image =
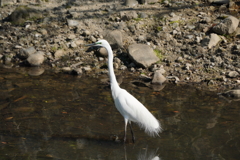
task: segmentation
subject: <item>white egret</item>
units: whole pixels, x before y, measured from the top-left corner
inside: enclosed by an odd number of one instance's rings
[[[162,129],[160,124],[158,120],[151,114],[145,106],[129,93],[125,90],[119,87],[114,73],[113,62],[113,53],[111,47],[107,41],[105,40],[100,40],[95,43],[87,45],[88,46],[100,46],[106,48],[106,49],[108,53],[108,66],[110,81],[112,95],[115,105],[117,109],[122,115],[124,118],[125,124],[124,143],[126,140],[127,124],[129,123],[130,128],[131,130],[133,143],[135,139],[132,129],[131,124],[131,122],[135,122],[136,123],[142,128],[146,131],[145,132],[151,136],[158,136],[159,132],[161,132]]]

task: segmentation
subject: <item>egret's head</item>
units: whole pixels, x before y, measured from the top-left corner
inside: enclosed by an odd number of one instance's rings
[[[99,46],[106,47],[110,44],[105,40],[100,40],[96,42],[91,44],[85,45],[88,46]]]

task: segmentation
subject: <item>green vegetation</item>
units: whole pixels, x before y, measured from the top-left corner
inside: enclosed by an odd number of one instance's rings
[[[164,56],[162,53],[162,51],[158,49],[154,49],[155,54],[160,60],[161,62],[163,60]]]
[[[50,52],[54,53],[55,52],[56,52],[58,48],[56,46],[52,46],[50,49]]]
[[[162,27],[160,26],[158,26],[157,29],[157,31],[162,31]]]
[[[175,21],[171,21],[170,24],[177,23],[181,24],[181,21],[179,20]]]
[[[188,21],[190,24],[193,24],[197,22],[197,18],[196,20],[195,18]]]
[[[138,22],[142,20],[144,18],[135,18],[132,20],[134,20]]]

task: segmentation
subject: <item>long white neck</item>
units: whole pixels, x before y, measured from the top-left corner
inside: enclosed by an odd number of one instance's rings
[[[113,64],[113,53],[110,45],[106,46],[106,47],[108,54],[108,66],[110,81],[112,89],[113,88],[119,88],[119,85],[118,85],[114,71]]]

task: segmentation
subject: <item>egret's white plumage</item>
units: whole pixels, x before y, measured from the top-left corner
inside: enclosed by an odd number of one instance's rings
[[[147,108],[145,108],[143,104],[138,101],[138,100],[125,90],[119,87],[114,73],[113,64],[113,55],[111,47],[107,41],[105,40],[100,40],[97,42],[89,45],[92,45],[105,47],[108,53],[108,65],[109,73],[111,88],[112,96],[116,107],[120,113],[121,113],[124,118],[125,124],[125,132],[124,141],[126,140],[126,136],[127,124],[129,123],[131,128],[131,122],[133,122],[137,123],[140,127],[144,129],[146,133],[147,133],[151,136],[157,136],[160,131],[161,133],[161,126],[158,120],[149,112]],[[133,137],[132,127],[131,129],[133,139],[134,142],[134,135]]]

